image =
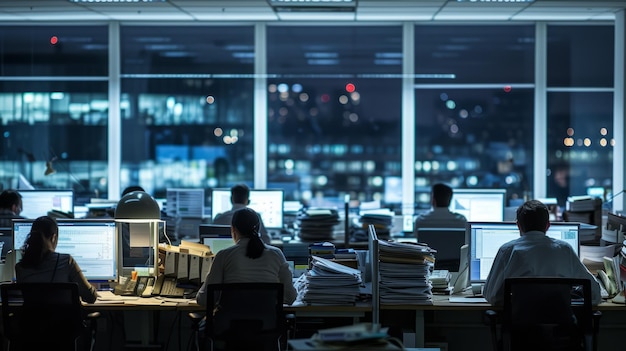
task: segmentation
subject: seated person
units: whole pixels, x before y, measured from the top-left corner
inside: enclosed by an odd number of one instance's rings
[[[6,189],[0,193],[0,227],[12,227],[12,219],[21,219],[25,217],[20,216],[22,209],[22,197],[17,190]]]
[[[587,279],[591,280],[592,302],[595,306],[601,302],[601,295],[599,283],[583,264],[569,244],[546,236],[546,232],[550,225],[548,208],[538,200],[529,200],[517,209],[517,225],[520,231],[520,237],[501,246],[497,253],[483,290],[484,297],[493,305],[502,305],[504,298],[504,282],[506,278],[523,277],[559,277]]]
[[[249,202],[250,190],[246,184],[239,184],[231,187],[231,198],[232,208],[228,211],[216,215],[212,222],[214,224],[231,225],[231,223],[234,212],[240,209],[247,208]],[[258,231],[263,242],[270,245],[270,237],[264,225],[262,220],[259,215],[260,227]]]
[[[431,203],[432,207],[430,211],[419,215],[414,222],[414,234],[417,238],[419,228],[465,228],[467,220],[463,215],[449,211],[449,207],[453,194],[453,189],[447,185],[442,183],[437,183],[432,186],[431,193]]]
[[[263,243],[259,235],[260,221],[259,215],[253,210],[249,208],[243,208],[234,212],[232,217],[231,232],[235,245],[219,251],[215,257],[213,263],[204,283],[198,292],[196,298],[198,304],[206,306],[206,284],[258,282],[281,282],[284,287],[284,303],[291,304],[296,300],[297,293],[292,283],[292,274],[284,256],[280,249]]]
[[[81,299],[85,302],[90,303],[94,303],[98,296],[96,290],[83,275],[81,269],[71,255],[54,252],[58,242],[58,226],[53,218],[47,216],[43,216],[36,219],[33,223],[29,234],[25,242],[23,255],[21,260],[15,266],[16,279],[18,283],[39,282],[74,282],[78,284],[79,292]]]

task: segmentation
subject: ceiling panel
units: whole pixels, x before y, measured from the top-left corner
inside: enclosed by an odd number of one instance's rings
[[[177,21],[280,21],[323,20],[334,21],[338,20],[359,21],[399,21],[460,20],[470,21],[477,20],[588,20],[592,19],[605,20],[612,20],[616,11],[626,8],[626,0],[589,1],[537,0],[529,3],[509,2],[483,2],[447,0],[358,0],[356,12],[349,15],[325,12],[319,13],[300,12],[276,13],[266,0],[169,0],[165,2],[137,3],[76,3],[65,0],[0,0],[0,21],[50,21],[80,20],[164,21],[168,20]]]

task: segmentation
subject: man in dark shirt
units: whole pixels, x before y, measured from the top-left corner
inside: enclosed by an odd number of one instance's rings
[[[21,219],[25,217],[20,216],[22,209],[22,197],[16,190],[8,189],[1,192],[0,195],[0,227],[4,227],[8,228],[12,227],[12,219]]]

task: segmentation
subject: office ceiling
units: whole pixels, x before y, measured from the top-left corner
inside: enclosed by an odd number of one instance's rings
[[[139,0],[132,2],[111,2],[115,0],[90,0],[86,3],[72,2],[65,0],[0,0],[0,21],[5,22],[44,21],[106,21],[110,20],[131,21],[266,21],[274,22],[307,21],[450,21],[532,21],[536,20],[563,21],[614,20],[616,12],[626,8],[626,0],[582,1],[548,0],[536,0],[532,2],[523,2],[516,0],[357,0],[356,6],[349,11],[329,10],[316,12],[299,10],[287,11],[278,11],[269,4],[269,0],[173,0],[146,2]]]

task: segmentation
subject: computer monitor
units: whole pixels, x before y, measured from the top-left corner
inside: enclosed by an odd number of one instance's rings
[[[506,203],[506,189],[454,189],[453,196],[449,207],[451,211],[464,215],[468,221],[479,222],[501,222],[504,218],[504,210]]]
[[[19,190],[19,192],[22,197],[22,209],[21,216],[34,219],[41,216],[47,215],[49,211],[54,210],[65,212],[73,212],[73,190]]]
[[[117,277],[117,253],[116,228],[114,219],[58,219],[58,241],[56,252],[70,254],[77,262],[86,278],[91,282],[104,281],[115,281]],[[31,230],[34,219],[27,219],[23,220],[15,220],[13,224],[13,238],[16,248],[22,248]],[[21,254],[18,249],[17,262],[21,259]]]
[[[0,243],[2,243],[2,249],[0,253],[0,262],[5,262],[8,252],[13,249],[13,236],[11,227],[0,227]]]
[[[257,212],[261,217],[266,228],[271,229],[283,229],[283,216],[284,210],[283,206],[284,198],[284,193],[282,189],[251,189],[250,193],[248,206]],[[213,189],[211,199],[211,217],[214,218],[218,214],[230,210],[232,206],[230,189]]]
[[[199,227],[199,233],[200,237],[205,236],[214,236],[231,237],[231,225],[209,224],[200,224]]]
[[[504,244],[520,237],[520,232],[515,222],[468,222],[466,229],[469,231],[470,239],[470,254],[469,279],[471,283],[481,283],[485,281],[490,271],[496,255],[500,247]],[[565,222],[553,222],[545,235],[567,242],[578,256],[579,253],[579,223]]]
[[[232,237],[216,236],[210,236],[204,235],[206,236],[201,236],[201,242],[210,248],[212,253],[216,254],[220,251],[235,245],[235,243]]]
[[[460,248],[466,243],[466,228],[418,228],[417,237],[418,242],[427,244],[431,248],[436,250],[435,257],[435,264],[434,268],[438,270],[447,270],[451,272],[458,272],[461,262],[461,252]]]
[[[169,217],[176,218],[204,218],[204,206],[205,202],[204,195],[204,188],[166,188],[166,213]]]

